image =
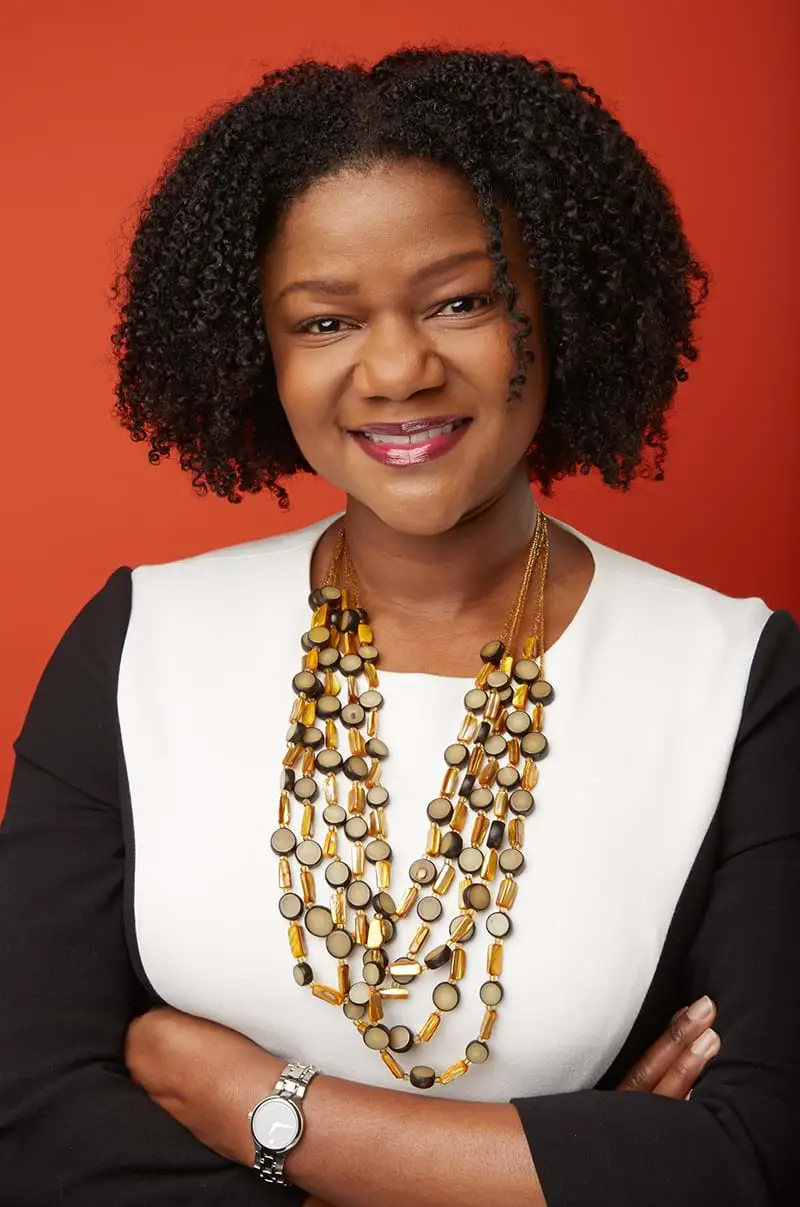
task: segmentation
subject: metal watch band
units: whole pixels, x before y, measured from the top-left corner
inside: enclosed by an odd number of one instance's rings
[[[302,1101],[311,1079],[320,1071],[312,1065],[295,1062],[290,1062],[285,1067],[270,1096],[279,1095],[296,1102]],[[284,1164],[288,1153],[274,1154],[265,1149],[261,1145],[257,1145],[253,1168],[262,1180],[268,1183],[285,1187],[291,1185],[283,1174]]]

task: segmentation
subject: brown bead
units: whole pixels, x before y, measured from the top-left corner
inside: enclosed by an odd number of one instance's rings
[[[473,1064],[482,1064],[489,1060],[489,1050],[487,1045],[483,1042],[479,1040],[473,1040],[467,1046],[465,1054],[467,1059]]]
[[[361,781],[367,778],[369,770],[368,765],[364,758],[356,755],[348,758],[344,761],[343,768],[344,774],[350,779],[354,781]]]
[[[440,842],[439,854],[446,859],[457,859],[461,853],[463,846],[463,839],[461,834],[451,830],[442,836]]]
[[[428,859],[417,859],[411,865],[409,872],[411,879],[416,883],[425,886],[431,884],[436,878],[437,867]]]
[[[383,891],[375,894],[372,900],[373,906],[377,913],[386,917],[390,917],[395,913],[396,907],[394,900],[388,892]]]
[[[498,911],[489,915],[486,920],[486,928],[488,933],[493,937],[497,939],[504,939],[510,932],[512,928],[512,920],[506,912]]]
[[[480,911],[487,909],[491,903],[491,895],[487,885],[480,883],[476,883],[469,886],[464,895],[465,902],[468,908]]]
[[[384,808],[389,802],[389,794],[386,788],[381,785],[370,787],[366,795],[366,800],[370,807],[375,808]]]
[[[349,998],[355,1005],[365,1006],[368,1004],[372,989],[366,982],[360,981],[354,983],[351,987],[349,993]]]
[[[423,1065],[418,1065],[411,1068],[409,1075],[409,1081],[416,1089],[430,1089],[435,1083],[436,1077],[435,1072],[431,1067]]]
[[[303,915],[304,908],[304,904],[300,896],[292,892],[284,894],[280,899],[279,904],[279,910],[283,917],[288,920],[295,920]]]
[[[304,987],[312,983],[313,979],[313,973],[309,964],[304,961],[301,961],[293,966],[293,976],[296,982],[299,986]]]
[[[347,1000],[343,1003],[343,1013],[349,1020],[354,1021],[362,1019],[367,1009],[366,1005],[360,1005]]]
[[[322,860],[322,851],[320,845],[314,840],[310,839],[306,839],[298,845],[295,852],[295,856],[298,862],[306,866],[311,867],[317,866]]]
[[[480,870],[483,864],[483,853],[479,848],[473,847],[467,847],[461,853],[458,859],[458,864],[461,871],[468,875],[475,874]]]
[[[317,781],[307,776],[304,776],[296,780],[293,791],[297,800],[304,802],[311,802],[316,799],[319,791]]]
[[[359,702],[364,709],[373,710],[379,709],[383,704],[383,697],[381,693],[376,690],[369,690],[360,694]]]
[[[494,665],[498,665],[505,652],[504,644],[499,640],[493,640],[488,642],[481,648],[480,655],[483,662],[490,663]]]
[[[500,868],[504,873],[517,874],[524,868],[524,856],[521,851],[515,848],[508,848],[499,855],[499,864]]]
[[[331,956],[337,959],[346,959],[352,951],[353,947],[353,939],[347,930],[338,928],[330,933],[326,940],[326,946],[327,950]]]
[[[534,807],[534,799],[531,793],[525,789],[517,789],[510,794],[509,801],[509,807],[513,813],[523,816],[530,814]]]
[[[526,734],[521,743],[521,749],[524,756],[528,758],[538,760],[544,757],[547,752],[548,744],[546,737],[543,733],[534,731]]]
[[[506,720],[506,728],[509,733],[517,737],[527,734],[531,727],[532,722],[528,713],[523,711],[511,711]]]
[[[411,1049],[414,1044],[413,1034],[407,1026],[401,1025],[397,1025],[390,1029],[390,1046],[392,1050],[399,1053],[403,1053]]]
[[[489,849],[496,849],[500,847],[502,843],[505,831],[505,823],[501,820],[493,820],[489,828],[486,844]]]
[[[426,896],[419,900],[417,907],[417,914],[425,923],[432,923],[438,920],[441,916],[443,909],[441,901],[436,897]]]
[[[365,819],[359,815],[348,817],[345,826],[345,833],[350,840],[354,842],[361,842],[368,834],[368,825]]]
[[[343,725],[348,728],[359,726],[363,725],[366,715],[365,711],[359,703],[352,702],[346,705],[341,711],[340,717]],[[364,773],[366,776],[366,767]]]
[[[330,934],[334,926],[332,916],[330,910],[323,906],[317,905],[310,908],[306,911],[305,923],[306,929],[314,936],[324,938]]]
[[[379,1051],[389,1046],[389,1031],[383,1024],[377,1023],[366,1028],[363,1034],[363,1040],[367,1047],[373,1050]]]
[[[490,980],[483,983],[479,992],[480,999],[487,1007],[494,1008],[502,1001],[503,995],[503,989],[501,983],[497,981]]]
[[[487,694],[483,689],[477,688],[473,688],[467,692],[464,698],[464,705],[468,712],[477,714],[481,713],[484,709],[487,703],[488,698]]]
[[[450,961],[450,947],[446,944],[441,944],[431,950],[425,958],[424,961],[428,968],[432,970],[438,969]]]
[[[295,848],[296,840],[293,832],[286,827],[281,827],[274,831],[271,837],[270,844],[273,851],[279,855],[290,855]]]
[[[453,814],[453,806],[452,801],[445,797],[438,797],[429,803],[427,807],[427,815],[430,821],[442,824],[449,822]]]
[[[494,801],[494,795],[490,789],[486,788],[478,788],[471,793],[469,797],[469,802],[472,808],[476,810],[483,810],[491,808]]]
[[[375,839],[366,845],[365,851],[366,857],[373,864],[383,861],[390,861],[392,857],[391,847],[384,839]]]
[[[463,768],[469,760],[469,752],[466,746],[462,743],[453,743],[447,747],[444,753],[445,762],[451,767]]]
[[[460,991],[456,985],[448,981],[444,981],[437,985],[433,991],[432,1000],[437,1009],[445,1012],[449,1012],[457,1007],[460,1001]]]
[[[546,705],[551,702],[554,697],[554,692],[551,684],[541,679],[532,685],[530,693],[532,698],[536,701]]]

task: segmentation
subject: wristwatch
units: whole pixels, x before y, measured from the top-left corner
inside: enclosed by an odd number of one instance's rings
[[[256,1105],[249,1114],[252,1135],[255,1148],[254,1169],[264,1181],[282,1186],[292,1185],[282,1173],[286,1156],[299,1143],[304,1127],[304,1115],[299,1105],[311,1080],[319,1071],[314,1066],[290,1062],[284,1069],[271,1094]]]

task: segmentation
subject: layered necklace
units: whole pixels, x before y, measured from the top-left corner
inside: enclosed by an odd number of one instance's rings
[[[465,715],[455,741],[444,750],[444,775],[438,794],[427,806],[427,837],[422,853],[408,868],[409,883],[400,885],[388,837],[389,794],[382,772],[390,751],[380,737],[379,655],[366,611],[359,604],[358,580],[341,524],[322,587],[310,592],[311,623],[301,639],[303,665],[291,682],[295,693],[281,778],[278,823],[270,844],[278,859],[279,911],[286,921],[295,981],[323,1002],[341,1009],[393,1075],[420,1089],[449,1084],[489,1058],[489,1042],[503,997],[504,944],[511,931],[518,876],[524,868],[525,820],[533,813],[539,761],[548,753],[542,718],[554,691],[544,677],[544,593],[548,561],[548,522],[539,510],[520,586],[501,635],[480,649],[481,670],[464,698]],[[441,1072],[422,1062],[405,1071],[396,1056],[413,1051],[414,1060],[437,1031],[444,1016],[459,1007],[469,945],[482,922],[488,937],[484,980],[479,992],[485,1013],[478,1033],[455,1063]],[[384,1023],[384,1004],[405,1000],[426,988],[432,1008],[417,1029]],[[316,978],[308,961],[308,935],[321,939],[337,966],[332,985]],[[531,633],[517,647],[520,624],[535,571],[537,575],[536,606]],[[452,914],[447,941],[428,949],[431,928],[449,902]],[[415,910],[419,924],[408,942],[400,943],[401,922]],[[351,957],[360,953],[361,973],[351,976]],[[429,973],[446,970],[444,978],[431,987]]]

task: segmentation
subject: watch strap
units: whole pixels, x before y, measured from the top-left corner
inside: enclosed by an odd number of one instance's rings
[[[304,1097],[310,1081],[320,1071],[312,1065],[298,1062],[289,1062],[283,1070],[272,1092],[268,1097],[281,1096],[288,1099],[297,1105]],[[284,1165],[291,1148],[282,1153],[274,1153],[255,1141],[255,1156],[253,1168],[261,1179],[270,1184],[286,1187],[292,1184],[284,1176]],[[299,1140],[299,1136],[292,1149]]]

